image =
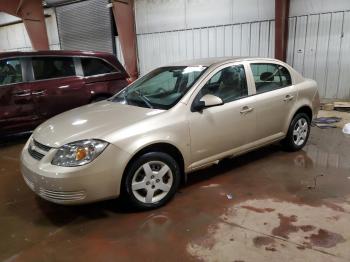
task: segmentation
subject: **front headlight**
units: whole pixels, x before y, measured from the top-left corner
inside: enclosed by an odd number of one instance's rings
[[[108,144],[107,142],[100,140],[90,139],[92,140],[83,140],[67,144],[59,148],[54,157],[52,161],[53,165],[69,167],[81,166],[89,163],[95,159],[99,154],[101,154]]]

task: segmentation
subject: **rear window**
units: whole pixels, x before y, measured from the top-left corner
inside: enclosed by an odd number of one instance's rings
[[[289,71],[284,67],[280,65],[268,63],[258,63],[254,64],[251,64],[251,68],[253,73],[256,89],[257,94],[271,91],[275,90],[292,85],[292,80]]]
[[[82,67],[83,67],[84,76],[92,76],[96,75],[105,74],[116,72],[118,72],[116,68],[115,68],[111,65],[105,61],[101,59],[95,58],[81,58]]]
[[[0,63],[0,85],[5,85],[19,83],[23,81],[22,77],[22,73],[21,64],[19,59],[9,59],[7,60],[1,60]]]
[[[76,75],[74,63],[73,58],[69,57],[33,57],[32,62],[35,80],[40,80],[56,78],[74,76]]]

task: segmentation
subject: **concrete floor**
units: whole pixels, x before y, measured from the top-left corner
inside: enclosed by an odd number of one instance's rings
[[[84,206],[68,207],[52,204],[37,197],[26,186],[19,171],[19,156],[24,140],[18,139],[0,147],[0,261],[138,261],[187,261],[191,260],[226,261],[350,261],[350,138],[346,138],[339,128],[324,130],[313,128],[309,142],[303,151],[292,153],[283,152],[277,144],[190,175],[188,185],[181,187],[175,198],[166,206],[160,209],[148,212],[135,212],[122,205],[118,200],[108,201]]]

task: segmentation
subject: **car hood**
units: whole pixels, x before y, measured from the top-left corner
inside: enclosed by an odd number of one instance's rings
[[[165,110],[152,109],[144,108],[106,101],[102,101],[94,104],[91,104],[71,110],[56,116],[48,120],[42,124],[34,131],[33,136],[34,139],[43,144],[52,147],[59,147],[68,143],[85,139],[103,139],[112,133],[163,112]]]

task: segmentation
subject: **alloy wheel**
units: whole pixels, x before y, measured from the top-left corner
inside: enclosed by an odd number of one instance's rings
[[[293,131],[293,143],[294,141],[295,145],[300,146],[304,144],[306,140],[308,132],[308,128],[309,129],[307,120],[305,118],[301,118],[295,123]]]
[[[145,163],[136,170],[133,177],[131,186],[132,192],[136,199],[143,203],[150,204],[158,202],[167,196],[173,184],[174,180],[173,173],[168,165],[161,161],[150,161]]]

